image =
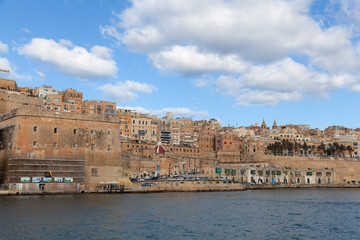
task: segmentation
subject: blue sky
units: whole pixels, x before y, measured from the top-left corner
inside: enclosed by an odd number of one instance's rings
[[[73,88],[84,93],[84,98],[114,101],[118,106],[134,108],[160,116],[169,111],[180,117],[192,117],[196,119],[218,118],[224,126],[247,126],[265,120],[269,126],[275,120],[280,124],[309,124],[314,128],[323,129],[330,125],[342,125],[353,128],[359,127],[360,111],[359,101],[360,81],[359,77],[360,61],[360,1],[261,0],[257,1],[206,0],[193,1],[189,0],[77,1],[60,0],[48,1],[20,1],[0,0],[0,69],[10,69],[10,74],[0,73],[0,77],[16,80],[20,86],[32,86],[51,85],[57,89]]]

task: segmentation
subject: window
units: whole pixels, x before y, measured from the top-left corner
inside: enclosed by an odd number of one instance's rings
[[[331,172],[326,172],[326,176],[331,176]]]
[[[55,141],[54,143],[54,149],[57,149],[58,147],[58,145]]]
[[[95,146],[94,144],[91,144],[91,150],[94,150]]]
[[[94,135],[95,133],[95,131],[93,130],[91,130],[91,135]]]
[[[74,144],[73,147],[75,149],[77,149],[77,144]]]
[[[259,176],[263,176],[263,171],[261,170],[259,170],[258,173]]]
[[[74,129],[73,132],[75,134],[77,134],[77,129]]]
[[[36,132],[37,132],[37,126],[34,126],[34,127],[33,131]]]
[[[109,137],[111,134],[111,132],[109,130],[107,134]]]
[[[36,148],[37,146],[37,142],[35,140],[33,143],[33,147]]]
[[[115,114],[115,111],[113,110],[107,110],[107,109],[103,112],[106,114]]]
[[[241,174],[244,175],[246,174],[246,170],[241,170]]]
[[[54,128],[54,132],[55,134],[59,131],[58,130],[57,128]]]
[[[111,145],[108,145],[108,151],[111,151]]]
[[[91,168],[91,173],[93,177],[99,176],[98,175],[98,168]]]
[[[308,176],[312,176],[312,172],[307,172],[306,175]]]
[[[251,174],[256,174],[256,171],[255,170],[251,170]]]

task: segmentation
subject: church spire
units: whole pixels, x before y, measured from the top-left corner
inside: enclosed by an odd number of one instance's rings
[[[261,127],[261,128],[266,129],[267,127],[264,119],[263,117],[263,121]]]
[[[272,127],[272,129],[277,129],[277,124],[275,119]]]

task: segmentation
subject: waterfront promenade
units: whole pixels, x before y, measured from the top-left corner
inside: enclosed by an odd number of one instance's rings
[[[55,194],[69,194],[92,193],[139,193],[162,192],[212,192],[235,191],[258,190],[283,189],[295,189],[338,188],[348,189],[349,188],[360,188],[360,185],[348,184],[275,184],[245,184],[233,182],[219,181],[153,181],[151,182],[137,182],[127,186],[121,185],[109,185],[100,187],[93,191],[72,191],[68,192],[60,191],[55,192],[39,191],[11,190],[0,190],[0,196],[17,195],[32,195]]]

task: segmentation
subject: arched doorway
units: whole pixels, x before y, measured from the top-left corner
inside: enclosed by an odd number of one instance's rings
[[[297,183],[300,183],[300,179],[298,177],[297,179]]]
[[[331,181],[329,177],[328,180],[328,184],[331,184]]]
[[[321,178],[318,178],[318,184],[321,184]]]
[[[311,179],[307,178],[307,183],[310,184],[310,180]]]

